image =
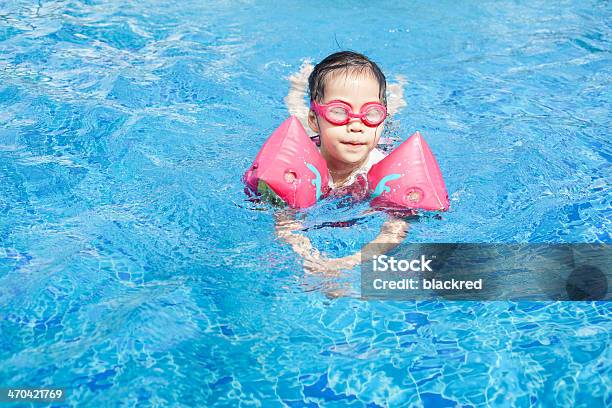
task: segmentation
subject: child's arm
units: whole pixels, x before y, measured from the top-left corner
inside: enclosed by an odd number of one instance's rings
[[[293,233],[303,228],[302,224],[298,221],[289,213],[280,213],[275,215],[276,223],[276,232],[278,236],[286,242],[290,244],[294,251],[304,258],[304,267],[311,272],[317,273],[336,274],[344,269],[350,269],[361,263],[361,251],[368,251],[372,245],[376,245],[377,252],[385,253],[399,245],[407,235],[409,225],[405,220],[393,217],[389,220],[385,221],[378,236],[359,251],[349,256],[338,258],[329,258],[321,254],[317,249],[313,247],[308,237],[302,234]]]
[[[379,234],[372,241],[367,244],[359,251],[351,255],[340,258],[330,258],[320,255],[314,261],[311,259],[305,259],[304,265],[311,272],[320,272],[336,274],[342,270],[351,269],[360,264],[362,260],[362,251],[373,253],[386,253],[399,245],[403,241],[407,234],[409,227],[409,223],[402,219],[393,217],[383,223]]]
[[[299,71],[293,74],[288,78],[290,82],[290,86],[288,94],[284,99],[290,114],[296,116],[300,121],[307,132],[311,136],[315,134],[309,128],[307,120],[309,108],[305,100],[308,84],[308,78],[313,69],[313,65],[307,60],[302,65]]]
[[[292,212],[288,211],[279,211],[274,214],[275,222],[275,231],[277,236],[289,244],[296,253],[306,260],[308,259],[321,257],[319,251],[312,247],[312,244],[310,240],[307,236],[295,232],[303,229],[303,225],[297,220]]]

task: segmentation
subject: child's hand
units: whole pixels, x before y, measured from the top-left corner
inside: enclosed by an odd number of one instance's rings
[[[322,290],[327,298],[332,299],[354,295],[351,291],[350,285],[341,279],[336,279],[344,272],[352,269],[359,264],[359,253],[353,255],[341,258],[330,258],[319,255],[315,257],[311,257],[304,259],[304,269],[307,274],[314,274],[328,278],[333,278],[332,280],[324,280]]]
[[[342,271],[350,270],[361,263],[360,253],[358,252],[352,255],[340,258],[329,258],[319,254],[314,255],[304,259],[304,268],[307,273],[316,274],[323,274],[327,276],[339,276]]]
[[[387,89],[387,107],[389,115],[393,115],[397,113],[404,107],[407,105],[405,100],[403,96],[404,91],[403,88],[406,82],[406,80],[403,76],[399,75],[396,78],[397,82],[395,83],[388,84]]]
[[[308,77],[312,71],[314,67],[309,60],[305,60],[301,66],[299,71],[293,74],[287,78],[291,81],[292,86],[295,85],[304,89],[308,81]]]

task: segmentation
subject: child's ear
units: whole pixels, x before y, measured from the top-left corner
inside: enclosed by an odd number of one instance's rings
[[[314,111],[310,110],[308,114],[308,122],[309,126],[313,132],[318,133],[319,133],[319,130],[318,125]]]

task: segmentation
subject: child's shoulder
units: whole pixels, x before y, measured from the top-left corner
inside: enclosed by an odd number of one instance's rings
[[[386,156],[380,149],[376,148],[374,148],[369,154],[368,158],[366,162],[362,168],[360,170],[361,173],[367,173],[374,164],[376,164],[385,158]]]
[[[380,150],[381,149],[375,148],[370,152],[368,159],[368,163],[369,167],[379,162],[387,156]]]

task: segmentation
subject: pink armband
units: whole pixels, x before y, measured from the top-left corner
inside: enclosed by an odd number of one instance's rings
[[[292,208],[305,208],[311,206],[327,192],[329,180],[327,164],[315,145],[308,136],[301,123],[295,116],[291,116],[276,129],[263,145],[252,164],[243,176],[244,182],[250,190],[256,193],[261,193],[266,187],[279,197]]]
[[[368,184],[371,191],[371,206],[392,209],[420,209],[436,211],[446,211],[449,207],[448,195],[443,177],[437,162],[429,147],[418,131],[386,157],[371,168],[368,173]]]

